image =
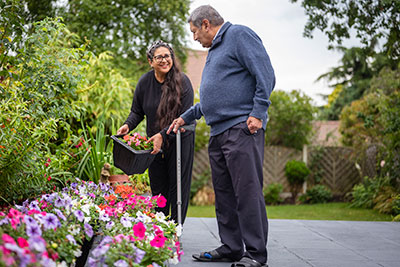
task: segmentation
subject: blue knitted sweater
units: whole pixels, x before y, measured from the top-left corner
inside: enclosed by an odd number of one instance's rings
[[[238,25],[233,25],[227,21],[221,28],[214,40],[208,52],[205,66],[203,70],[200,88],[200,102],[181,115],[185,122],[190,122],[195,119],[199,119],[204,116],[207,124],[211,126],[210,133],[211,137],[217,135],[252,116],[263,120],[263,127],[265,131],[268,116],[267,111],[270,104],[269,97],[275,85],[275,75],[268,55],[263,45],[261,40],[256,33],[246,26]]]

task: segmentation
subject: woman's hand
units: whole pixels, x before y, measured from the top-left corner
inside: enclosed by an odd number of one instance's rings
[[[125,124],[119,128],[117,132],[117,135],[124,135],[128,133],[129,131],[129,126],[126,124]]]
[[[163,140],[162,135],[159,133],[158,133],[154,135],[146,142],[153,142],[153,152],[152,150],[151,154],[155,154],[159,153],[160,150],[162,146]]]

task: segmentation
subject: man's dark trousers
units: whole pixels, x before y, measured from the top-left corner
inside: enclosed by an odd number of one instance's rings
[[[232,127],[219,135],[210,137],[209,146],[209,153],[215,197],[216,214],[221,241],[223,245],[216,250],[221,254],[229,256],[235,260],[237,260],[246,255],[262,263],[267,263],[267,253],[268,223],[262,190],[263,180],[264,134],[264,129],[259,129],[256,134],[251,134],[245,121]]]

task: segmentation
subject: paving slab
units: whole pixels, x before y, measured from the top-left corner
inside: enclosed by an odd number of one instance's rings
[[[305,220],[276,220],[269,220],[269,238],[267,247],[269,255],[268,263],[270,267],[350,267],[400,267],[400,222],[394,222],[335,221]],[[184,225],[184,230],[181,239],[183,246],[184,254],[181,261],[176,267],[226,267],[232,265],[229,263],[206,263],[194,261],[191,256],[193,254],[214,249],[220,245],[216,220],[215,218],[194,218],[188,217]]]

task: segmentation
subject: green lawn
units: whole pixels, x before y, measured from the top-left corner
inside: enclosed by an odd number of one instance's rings
[[[350,208],[348,203],[328,203],[324,204],[302,205],[289,205],[267,206],[268,219],[290,219],[313,220],[336,220],[359,221],[391,221],[392,217],[389,215],[381,214],[374,210],[357,208]],[[189,206],[187,217],[215,217],[215,211],[214,206]]]

